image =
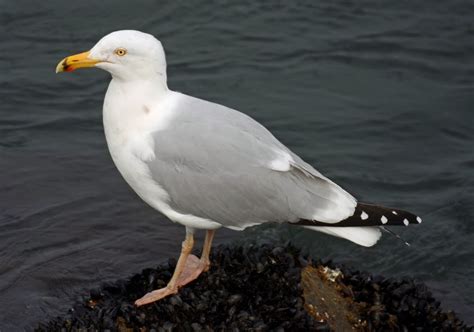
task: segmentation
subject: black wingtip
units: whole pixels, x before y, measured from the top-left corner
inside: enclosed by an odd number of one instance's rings
[[[406,211],[399,209],[362,203],[358,203],[358,204],[353,215],[336,223],[325,223],[317,221],[300,219],[297,223],[293,223],[298,225],[313,226],[346,227],[380,226],[407,226],[411,224],[418,224],[422,222],[422,219],[418,216]]]

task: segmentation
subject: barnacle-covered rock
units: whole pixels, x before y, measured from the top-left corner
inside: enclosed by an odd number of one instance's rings
[[[179,294],[164,299],[155,303],[138,308],[133,305],[135,299],[154,289],[164,287],[170,278],[177,261],[172,259],[156,268],[146,269],[127,280],[104,285],[99,289],[94,289],[62,317],[38,324],[37,331],[113,330],[126,331],[236,331],[241,330],[264,331],[325,331],[347,329],[373,331],[407,330],[424,331],[440,330],[447,331],[466,331],[471,330],[451,312],[445,313],[426,287],[409,279],[396,280],[371,275],[365,272],[354,271],[344,266],[337,266],[331,262],[315,262],[303,255],[294,246],[274,247],[265,245],[240,247],[219,246],[214,249],[211,257],[212,263],[210,271],[202,275],[195,281],[180,290]]]

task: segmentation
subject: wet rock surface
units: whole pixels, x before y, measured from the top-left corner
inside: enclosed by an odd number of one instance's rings
[[[154,269],[146,269],[128,280],[104,285],[99,289],[92,291],[71,309],[66,315],[38,325],[36,331],[76,331],[80,330],[143,331],[204,331],[208,330],[227,331],[247,330],[258,331],[326,331],[335,330],[334,321],[343,320],[346,327],[351,326],[353,330],[384,331],[474,331],[459,320],[454,313],[441,311],[439,303],[432,296],[427,287],[410,279],[394,280],[357,271],[329,262],[311,261],[292,246],[276,247],[264,246],[233,247],[220,246],[213,249],[211,269],[175,295],[155,303],[138,308],[133,305],[134,301],[153,289],[164,287],[171,277],[176,261],[172,260]],[[323,273],[326,267],[340,272],[334,276]],[[312,293],[314,303],[309,307],[307,293]],[[304,282],[308,280],[314,278],[318,283]],[[313,287],[317,284],[318,289],[302,289]],[[330,296],[332,300],[328,301],[323,296]],[[328,287],[324,294],[321,287]],[[325,306],[317,305],[324,300]],[[344,312],[340,310],[344,302]],[[331,320],[324,317],[339,318]]]

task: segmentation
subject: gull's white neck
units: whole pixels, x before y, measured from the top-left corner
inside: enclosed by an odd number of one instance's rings
[[[108,145],[112,155],[120,146],[124,146],[132,138],[149,130],[151,124],[157,121],[161,113],[166,113],[165,101],[171,93],[162,77],[158,77],[155,79],[143,80],[125,81],[115,78],[111,80],[104,100],[103,111],[103,119],[104,129]]]
[[[169,90],[167,86],[166,81],[161,78],[163,77],[158,77],[155,79],[126,81],[115,78],[112,79],[109,85],[104,102],[104,111],[112,103],[119,101],[121,103],[125,102],[127,103],[131,101],[139,103],[154,102],[159,101]]]

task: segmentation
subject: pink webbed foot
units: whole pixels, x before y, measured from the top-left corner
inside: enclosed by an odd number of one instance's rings
[[[167,287],[162,288],[157,290],[155,290],[146,294],[141,298],[135,301],[135,305],[137,306],[141,306],[147,304],[157,301],[170,295],[176,294],[178,290],[177,288],[173,289],[167,286]]]
[[[189,255],[186,260],[185,266],[184,267],[174,286],[170,283],[168,286],[148,293],[141,298],[135,301],[135,306],[140,306],[154,302],[164,298],[170,295],[173,295],[177,293],[179,288],[184,286],[196,279],[203,271],[207,271],[209,268],[209,264],[202,261],[194,255]]]
[[[208,264],[203,263],[199,258],[194,255],[189,255],[187,258],[185,267],[177,281],[177,286],[180,287],[184,286],[198,278],[198,277],[204,270],[205,272]]]

